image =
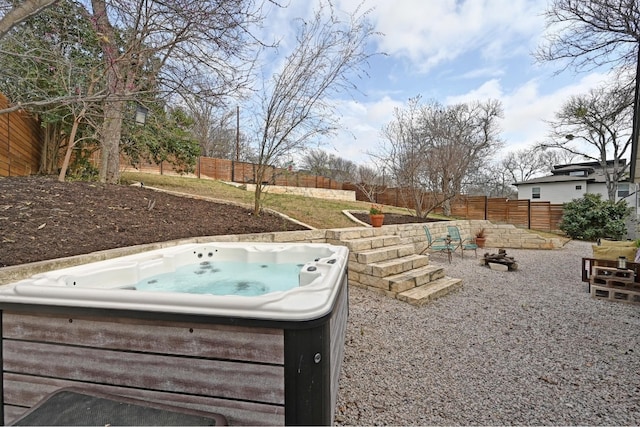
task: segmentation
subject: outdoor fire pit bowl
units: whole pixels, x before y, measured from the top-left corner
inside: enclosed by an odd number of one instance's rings
[[[499,249],[497,254],[493,254],[485,253],[481,261],[481,264],[495,270],[514,271],[518,269],[517,263],[513,257],[507,256],[505,249]]]

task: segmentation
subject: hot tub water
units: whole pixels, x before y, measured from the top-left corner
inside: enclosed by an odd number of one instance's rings
[[[263,263],[223,262],[203,261],[198,264],[179,267],[173,272],[160,274],[148,277],[135,284],[134,288],[139,291],[174,292],[198,294],[256,296],[281,291],[287,291],[299,286],[299,275],[304,264],[294,263]]]

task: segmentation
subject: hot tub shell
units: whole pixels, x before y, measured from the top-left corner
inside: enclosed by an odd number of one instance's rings
[[[18,417],[46,395],[60,388],[72,386],[223,414],[233,424],[307,425],[332,424],[348,317],[347,248],[325,244],[286,244],[208,243],[184,245],[46,273],[0,288],[0,309],[2,313],[2,378],[3,420],[7,423]],[[250,258],[272,262],[302,260],[310,253],[319,255],[302,268],[300,288],[257,297],[193,295],[170,293],[149,293],[129,290],[131,280],[161,272],[190,261],[187,254],[202,255],[214,260],[243,252]],[[95,271],[110,272],[110,280]]]

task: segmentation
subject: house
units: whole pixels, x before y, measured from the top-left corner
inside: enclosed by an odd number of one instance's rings
[[[514,183],[518,190],[518,199],[530,199],[534,201],[547,201],[553,204],[562,204],[581,197],[587,193],[597,193],[602,195],[603,201],[608,199],[604,170],[598,162],[586,162],[563,165],[554,165],[551,175]],[[625,199],[630,207],[636,207],[638,200],[635,183],[629,182],[627,173],[624,180],[618,183],[616,200]],[[626,160],[620,160],[622,168],[626,166]],[[613,161],[608,161],[608,167],[613,167]]]

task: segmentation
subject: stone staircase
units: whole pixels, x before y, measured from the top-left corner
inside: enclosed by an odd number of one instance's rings
[[[416,253],[424,245],[417,245],[411,242],[403,242],[400,236],[396,235],[384,234],[384,228],[372,228],[353,230],[330,230],[331,236],[326,236],[329,243],[346,245],[350,250],[348,280],[350,285],[373,290],[414,305],[422,305],[462,287],[462,280],[445,276],[443,267],[429,265],[429,256]]]

